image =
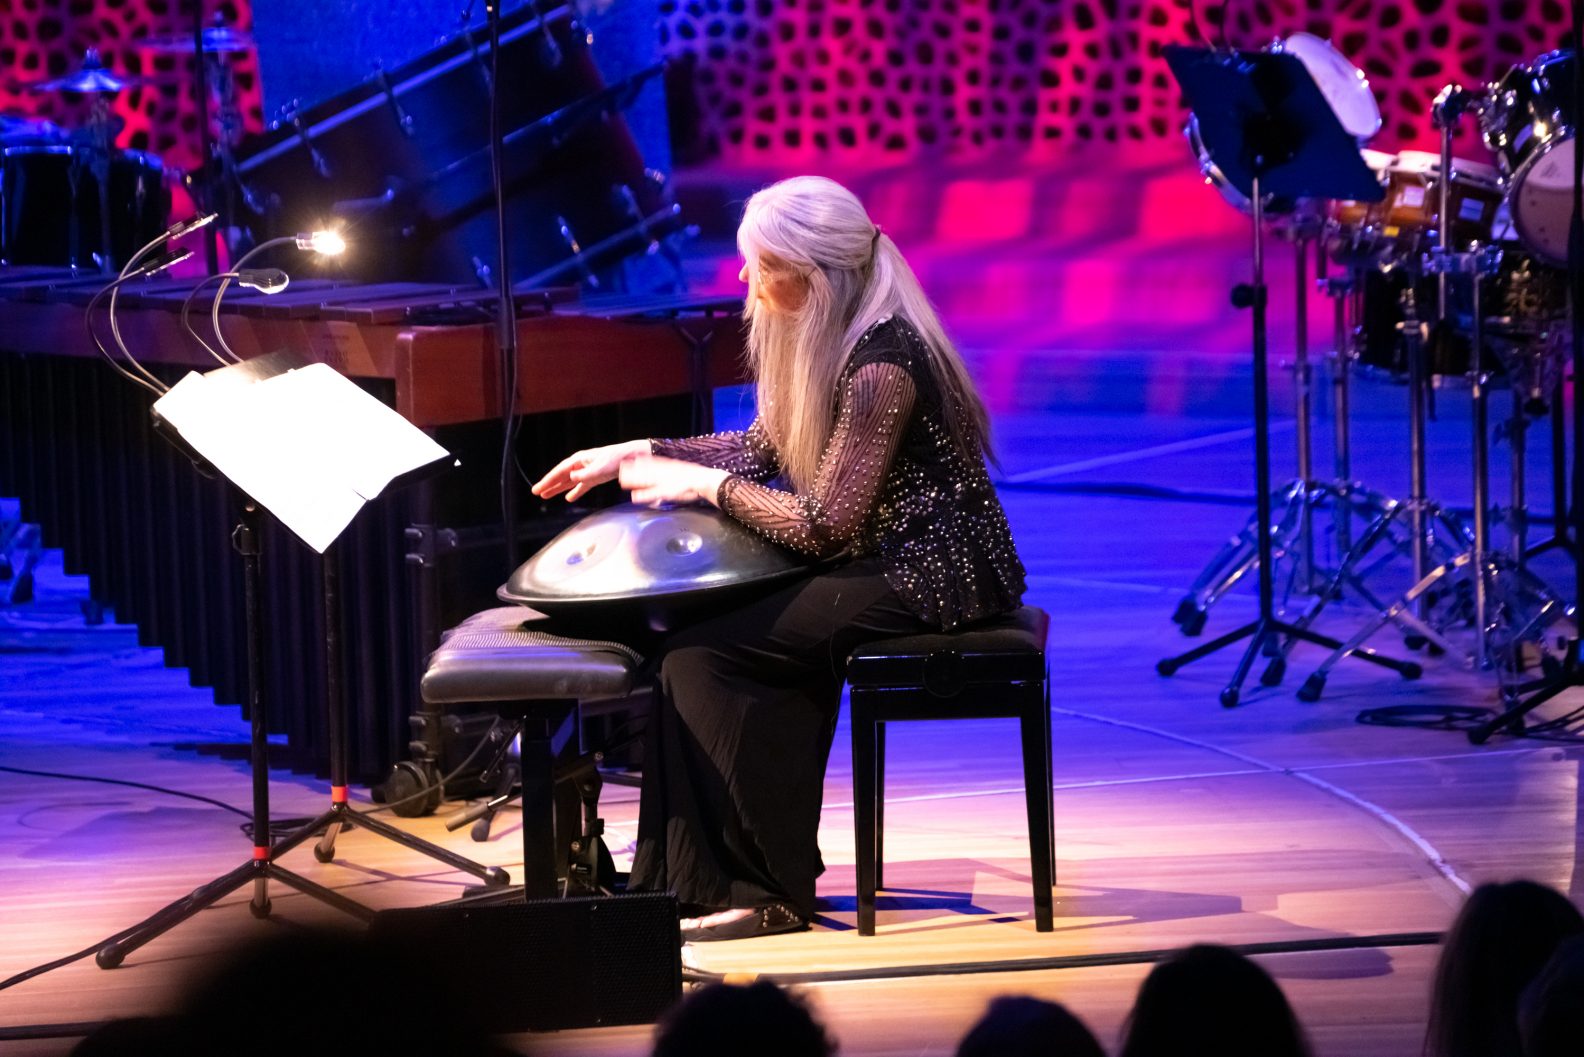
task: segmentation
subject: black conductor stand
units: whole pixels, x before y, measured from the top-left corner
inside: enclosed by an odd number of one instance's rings
[[[256,918],[265,918],[271,911],[268,884],[272,879],[367,923],[373,919],[374,912],[328,888],[283,868],[274,860],[285,848],[271,848],[265,694],[262,658],[262,621],[260,583],[260,508],[245,498],[232,537],[233,547],[242,558],[252,790],[252,858],[165,907],[138,924],[106,941],[95,956],[99,967],[109,969],[119,966],[128,954],[160,936],[232,892],[251,883],[254,887],[249,909]]]
[[[348,801],[348,768],[346,746],[346,710],[343,684],[344,654],[341,633],[342,610],[339,591],[339,573],[336,549],[333,544],[322,556],[323,605],[325,628],[325,657],[331,792],[330,808],[281,839],[274,847],[274,856],[280,857],[323,829],[323,837],[315,844],[314,855],[322,863],[334,860],[336,839],[343,828],[359,828],[483,879],[490,887],[509,884],[509,875],[498,867],[487,867],[403,831],[372,815],[353,810]]]
[[[1572,494],[1568,514],[1574,546],[1584,539],[1584,407],[1578,397],[1578,387],[1584,376],[1584,152],[1575,144],[1573,155],[1573,200],[1568,245],[1568,269],[1573,378]],[[1482,744],[1498,732],[1515,735],[1564,733],[1568,723],[1580,719],[1578,709],[1555,721],[1531,727],[1524,720],[1532,712],[1571,688],[1584,687],[1584,660],[1580,657],[1583,634],[1581,611],[1584,607],[1584,565],[1575,554],[1575,572],[1573,617],[1576,631],[1566,645],[1562,663],[1544,678],[1520,688],[1521,695],[1490,720],[1466,731],[1471,743]],[[1570,42],[1576,56],[1584,56],[1584,8],[1575,0],[1571,6]],[[1575,74],[1571,95],[1574,114],[1584,113],[1584,78]]]
[[[1164,676],[1246,638],[1249,643],[1219,701],[1227,708],[1238,705],[1243,685],[1257,656],[1278,654],[1283,636],[1335,649],[1340,641],[1282,621],[1275,613],[1272,564],[1266,292],[1264,281],[1264,195],[1380,201],[1383,191],[1360,156],[1355,140],[1344,130],[1305,68],[1294,56],[1264,52],[1215,53],[1207,49],[1170,46],[1163,51],[1197,118],[1206,148],[1230,181],[1248,196],[1253,209],[1252,282],[1233,289],[1233,305],[1251,310],[1259,610],[1255,619],[1186,653],[1159,661],[1156,670]],[[1354,655],[1413,679],[1421,674],[1420,666],[1360,648]]]

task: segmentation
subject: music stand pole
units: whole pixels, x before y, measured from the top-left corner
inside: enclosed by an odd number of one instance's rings
[[[325,835],[315,844],[314,857],[323,864],[334,860],[336,839],[342,828],[359,828],[482,879],[490,887],[509,885],[509,876],[501,867],[487,867],[406,832],[370,814],[353,810],[348,801],[347,721],[344,688],[344,652],[341,633],[342,611],[339,582],[339,563],[335,545],[330,546],[322,555],[322,600],[325,629],[325,652],[328,735],[330,758],[331,804],[325,812],[292,831],[274,846],[273,856],[280,857],[323,829]]]
[[[252,884],[254,888],[249,908],[254,917],[262,919],[270,914],[269,880],[278,881],[366,923],[373,920],[374,911],[276,864],[270,841],[268,754],[260,568],[260,508],[244,497],[232,542],[242,561],[248,693],[247,706],[250,723],[250,761],[252,784],[252,859],[192,891],[101,946],[95,960],[103,970],[120,966],[126,956],[239,888]]]

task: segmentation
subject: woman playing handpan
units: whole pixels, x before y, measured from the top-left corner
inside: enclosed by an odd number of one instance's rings
[[[640,504],[707,501],[775,542],[815,558],[846,560],[829,570],[669,637],[661,648],[656,712],[647,731],[638,839],[630,888],[674,891],[684,906],[683,936],[692,942],[804,930],[815,912],[815,880],[824,869],[816,841],[825,773],[847,657],[856,646],[875,638],[950,629],[1017,608],[1024,589],[1024,571],[986,469],[988,419],[967,372],[909,266],[852,193],[824,177],[799,177],[774,184],[749,198],[737,237],[748,295],[748,353],[756,385],[757,416],[747,430],[679,440],[644,440],[576,452],[548,472],[533,488],[535,495],[577,497],[613,478]]]

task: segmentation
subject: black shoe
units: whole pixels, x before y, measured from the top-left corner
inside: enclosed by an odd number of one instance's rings
[[[808,930],[809,921],[787,905],[778,903],[754,909],[748,916],[717,925],[684,930],[681,935],[684,942],[692,943],[721,941],[756,937]]]

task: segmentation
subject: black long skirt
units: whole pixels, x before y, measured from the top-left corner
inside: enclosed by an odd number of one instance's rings
[[[838,710],[846,658],[854,647],[875,638],[930,630],[893,592],[876,562],[860,561],[798,583],[749,605],[691,627],[667,639],[661,651],[654,710],[646,734],[637,847],[629,888],[675,892],[681,904],[704,910],[786,903],[812,919],[816,879],[824,870],[817,843],[824,777]]]

